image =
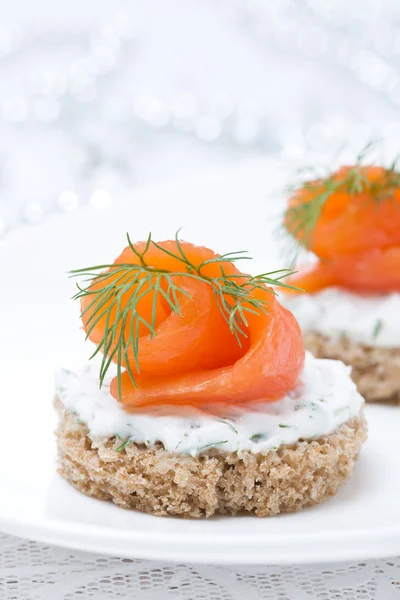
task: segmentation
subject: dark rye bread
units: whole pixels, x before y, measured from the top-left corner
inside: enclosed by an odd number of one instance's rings
[[[366,423],[362,414],[344,424],[332,433],[311,441],[303,441],[258,454],[249,452],[227,453],[212,449],[195,457],[185,454],[177,454],[166,451],[161,444],[151,449],[131,442],[120,452],[115,451],[122,442],[115,438],[90,438],[86,426],[78,421],[76,416],[66,411],[60,401],[55,400],[60,419],[57,434],[59,473],[83,493],[99,499],[112,501],[123,508],[134,509],[153,514],[197,518],[226,513],[234,515],[245,510],[261,517],[300,510],[304,507],[317,504],[335,494],[337,490],[351,475],[361,446],[367,435]]]
[[[370,346],[353,341],[345,336],[335,339],[317,332],[309,331],[303,334],[306,349],[319,358],[327,358],[340,360],[352,367],[352,378],[356,384],[359,392],[368,402],[384,402],[400,404],[400,348]]]

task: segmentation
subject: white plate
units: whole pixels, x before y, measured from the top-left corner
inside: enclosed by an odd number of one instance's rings
[[[400,408],[372,406],[367,409],[370,425],[369,440],[363,449],[352,480],[332,500],[301,513],[264,519],[249,516],[193,521],[156,517],[120,509],[111,504],[87,498],[72,488],[56,474],[54,435],[55,417],[52,407],[53,367],[87,355],[88,351],[78,328],[78,308],[69,300],[74,286],[66,277],[67,270],[113,259],[125,244],[124,233],[128,229],[133,239],[143,238],[150,228],[159,239],[172,236],[178,227],[184,226],[182,236],[222,251],[249,249],[256,260],[253,270],[275,268],[280,264],[269,233],[276,227],[279,202],[271,191],[282,184],[276,164],[259,163],[235,167],[227,172],[135,193],[101,212],[88,207],[74,214],[53,216],[39,227],[17,230],[0,245],[2,288],[0,296],[0,377],[2,402],[0,412],[0,528],[7,532],[64,546],[125,556],[168,560],[225,563],[298,563],[347,560],[400,554],[399,450]]]

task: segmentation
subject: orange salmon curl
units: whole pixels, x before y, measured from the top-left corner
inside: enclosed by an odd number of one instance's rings
[[[113,266],[90,284],[89,293],[81,297],[82,320],[89,339],[97,345],[101,345],[106,329],[111,329],[136,289],[138,300],[136,309],[140,319],[135,321],[139,340],[136,350],[128,347],[124,356],[113,354],[115,343],[101,351],[107,353],[125,369],[111,384],[111,394],[132,410],[152,409],[165,405],[176,407],[197,407],[214,405],[238,406],[244,403],[277,400],[298,385],[304,362],[304,350],[299,326],[292,315],[279,304],[271,288],[265,286],[248,289],[248,298],[266,302],[266,311],[248,310],[241,324],[244,335],[240,336],[240,345],[219,305],[212,287],[205,281],[195,277],[172,274],[170,278],[173,284],[179,285],[178,298],[179,312],[171,310],[168,278],[162,285],[162,291],[155,296],[151,281],[139,277],[132,283],[125,279],[127,286],[119,306],[112,305],[112,300],[99,296],[102,310],[101,318],[93,319],[93,314],[99,306],[92,300],[106,280],[110,283],[121,281],[118,265],[140,265],[140,255],[145,251],[146,264],[152,268],[174,273],[185,271],[186,265],[176,257],[181,249],[192,268],[201,266],[201,274],[209,278],[219,278],[222,274],[241,284],[245,275],[229,260],[221,260],[212,250],[185,242],[175,240],[149,244],[144,242],[129,245],[115,261]],[[133,328],[131,315],[115,329],[116,335],[128,339]],[[150,332],[145,322],[152,322],[155,330]]]
[[[367,166],[356,165],[342,167],[328,178],[308,182],[291,196],[285,218],[286,230],[320,259],[315,266],[291,278],[290,283],[310,293],[332,286],[338,286],[359,292],[387,292],[400,290],[400,172],[378,166]]]

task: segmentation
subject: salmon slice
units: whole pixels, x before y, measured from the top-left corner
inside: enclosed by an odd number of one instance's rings
[[[157,304],[155,325],[156,335],[152,337],[148,328],[140,321],[140,340],[138,358],[141,374],[170,374],[190,370],[215,368],[231,364],[246,353],[249,343],[248,338],[242,337],[242,348],[235,341],[227,323],[218,307],[211,287],[204,282],[184,276],[178,277],[174,276],[171,280],[192,297],[190,298],[178,293],[180,314],[174,313],[163,297],[159,295]],[[146,261],[154,268],[178,272],[187,271],[184,264],[151,244],[146,254]],[[187,243],[181,243],[188,261],[197,266],[204,262],[215,259],[216,255],[212,250]],[[143,320],[150,322],[152,317],[154,294],[149,288],[149,284],[145,284],[141,291],[146,294],[138,302],[138,312]],[[89,333],[89,339],[97,345],[101,343],[104,333],[106,316],[104,316]],[[89,332],[91,316],[97,305],[85,312],[91,300],[90,295],[81,299],[84,329]],[[139,264],[139,259],[128,246],[113,264]],[[201,272],[211,277],[220,275],[220,266],[215,263],[207,263]],[[160,244],[166,251],[177,253],[176,241],[168,241]],[[233,264],[226,261],[222,263],[226,274],[240,274]],[[139,372],[133,355],[133,350],[129,347],[128,354],[131,368],[137,376]],[[144,252],[146,242],[138,242],[134,247],[140,253]],[[132,320],[127,320],[125,336],[128,338]],[[107,281],[116,280],[119,276],[109,269],[110,276]],[[116,318],[116,308],[110,312],[110,325]],[[132,290],[125,294],[121,309],[123,309]],[[163,292],[167,294],[167,283],[163,282]],[[96,287],[104,286],[104,281],[100,281]],[[122,364],[126,367],[126,361],[122,359]],[[116,354],[114,362],[119,360]]]
[[[333,270],[331,268],[331,263],[326,261],[317,264],[309,269],[301,270],[290,278],[289,282],[294,288],[288,288],[285,292],[287,295],[298,294],[303,292],[312,293],[319,291],[324,288],[339,284],[335,279]]]
[[[357,183],[349,175],[355,167],[343,167],[328,180],[311,182],[305,187],[299,190],[290,198],[285,223],[289,233],[293,233],[300,241],[305,243],[310,250],[323,259],[333,258],[339,254],[361,253],[376,248],[383,248],[400,244],[400,176],[396,174],[397,182],[393,180],[392,172],[378,166],[357,167],[358,177],[364,187],[362,193],[352,193]],[[308,236],[306,230],[296,218],[296,208],[310,207],[310,203],[317,198],[322,198],[331,185],[339,186],[324,203],[312,233]]]
[[[322,261],[313,268],[300,273],[290,278],[291,285],[296,286],[309,293],[316,292],[330,286],[338,286],[354,291],[376,293],[383,292],[400,291],[400,246],[390,248],[376,249],[360,254],[339,256],[329,261]],[[299,293],[295,290],[288,290],[289,293]]]
[[[293,316],[278,303],[272,290],[266,287],[249,292],[255,299],[267,301],[267,312],[246,312],[247,323],[240,322],[243,333],[239,344],[219,306],[212,287],[208,282],[179,273],[192,273],[192,266],[201,267],[201,274],[207,278],[221,277],[221,268],[230,281],[242,285],[244,275],[228,260],[221,260],[212,250],[181,241],[180,248],[184,253],[185,261],[181,261],[169,254],[180,254],[176,241],[165,241],[157,245],[151,244],[145,254],[146,264],[156,269],[177,273],[170,276],[170,280],[180,288],[176,298],[179,304],[179,314],[172,310],[169,301],[172,293],[168,278],[162,278],[162,292],[155,296],[153,279],[138,278],[134,283],[123,280],[130,287],[123,296],[120,311],[126,306],[130,295],[139,287],[145,293],[138,302],[138,312],[142,318],[137,358],[130,347],[121,363],[128,369],[121,375],[120,398],[117,378],[111,383],[111,394],[133,409],[143,407],[149,408],[165,404],[180,406],[199,406],[203,404],[245,402],[278,399],[297,385],[304,361],[304,351],[299,328]],[[106,326],[106,315],[94,322],[93,316],[102,299],[93,304],[91,294],[81,297],[82,321],[89,338],[97,345],[101,344]],[[141,254],[146,248],[145,241],[126,248],[101,280],[93,283],[91,289],[98,291],[105,281],[111,283],[119,279],[118,265],[140,264],[137,253]],[[109,308],[108,326],[112,326],[118,315],[116,307],[110,308],[112,299],[103,302],[103,308]],[[124,331],[119,327],[118,334],[128,338],[132,323],[132,315],[124,325]],[[154,322],[155,336],[143,323]],[[232,305],[233,299],[226,294],[225,301]],[[111,354],[115,346],[111,346],[107,352]],[[113,359],[116,363],[119,357],[115,355]]]
[[[394,171],[375,166],[341,168],[327,180],[311,182],[294,194],[290,200],[285,222],[288,230],[320,258],[319,263],[310,269],[296,275],[289,280],[291,284],[311,293],[330,286],[341,286],[355,291],[366,292],[400,291],[400,175]],[[306,221],[328,189],[333,190],[332,186],[336,186],[322,205],[311,231],[307,231]],[[299,215],[305,215],[305,223]]]
[[[219,369],[177,373],[175,376],[139,376],[137,381],[138,387],[135,389],[126,372],[122,376],[122,402],[131,406],[144,407],[170,403],[190,406],[214,404],[233,404],[249,402],[273,401],[279,399],[297,386],[304,362],[304,351],[299,327],[293,315],[279,304],[277,299],[266,289],[264,293],[268,298],[268,314],[248,315],[250,346],[245,355],[233,364]],[[112,394],[117,398],[117,383],[114,379],[111,388]]]

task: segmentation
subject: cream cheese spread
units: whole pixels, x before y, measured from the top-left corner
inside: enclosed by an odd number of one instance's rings
[[[363,400],[350,377],[350,369],[340,362],[326,359],[317,359],[307,352],[303,374],[299,386],[279,401],[250,404],[236,413],[221,417],[199,412],[185,416],[130,413],[111,396],[109,386],[113,374],[110,375],[99,390],[98,365],[89,363],[79,370],[60,369],[56,375],[57,394],[67,411],[73,412],[79,420],[87,425],[90,436],[119,437],[122,444],[134,442],[150,447],[160,441],[167,451],[197,455],[214,447],[227,451],[250,451],[254,453],[275,449],[284,444],[292,444],[302,439],[309,440],[332,432],[348,420],[358,415],[363,404]]]
[[[400,347],[400,293],[392,293],[376,295],[361,295],[337,288],[328,288],[313,294],[304,293],[291,297],[281,298],[282,303],[292,312],[298,321],[303,331],[315,331],[336,339],[345,336],[356,342],[372,346],[387,347]]]

